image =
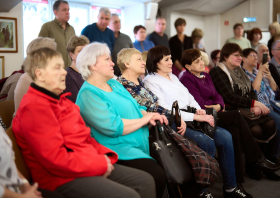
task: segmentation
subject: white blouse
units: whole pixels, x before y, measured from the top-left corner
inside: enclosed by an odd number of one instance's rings
[[[145,77],[144,82],[145,86],[147,86],[159,99],[158,101],[159,105],[167,109],[171,110],[173,102],[177,100],[180,108],[182,109],[187,107],[188,106],[194,107],[197,109],[201,109],[201,108],[194,98],[189,92],[187,88],[182,84],[176,76],[171,73],[169,73],[170,80],[156,73],[154,74],[150,74]],[[184,121],[193,121],[194,114],[181,111],[181,115]]]

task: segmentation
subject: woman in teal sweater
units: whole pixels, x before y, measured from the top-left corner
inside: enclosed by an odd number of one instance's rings
[[[117,163],[146,171],[154,177],[156,188],[157,197],[162,197],[165,187],[166,178],[163,169],[149,156],[149,145],[148,141],[149,131],[147,126],[148,122],[155,126],[155,120],[158,120],[162,123],[168,123],[166,117],[155,113],[147,113],[145,107],[139,105],[136,101],[122,85],[112,78],[114,76],[113,63],[110,58],[110,51],[106,44],[96,43],[92,43],[83,49],[78,56],[76,66],[84,79],[86,80],[82,86],[77,97],[76,103],[80,108],[81,114],[87,126],[91,128],[91,135],[100,143],[116,152],[119,156],[119,160]]]

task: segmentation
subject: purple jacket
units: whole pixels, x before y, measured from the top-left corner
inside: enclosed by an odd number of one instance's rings
[[[211,78],[209,74],[202,72],[202,74],[206,77],[203,79],[201,79],[192,74],[187,70],[186,71],[180,79],[181,83],[186,87],[195,99],[202,109],[206,109],[204,105],[213,105],[220,104],[222,108],[220,110],[224,109],[224,102],[222,97],[218,93],[215,88]]]

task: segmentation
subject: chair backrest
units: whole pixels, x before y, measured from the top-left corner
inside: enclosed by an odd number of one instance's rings
[[[11,126],[11,123],[13,118],[13,114],[15,110],[14,101],[15,100],[10,100],[2,102],[0,104],[0,115],[4,124],[8,127],[7,128]]]
[[[18,169],[25,178],[30,182],[32,181],[32,178],[30,173],[25,163],[23,156],[21,152],[21,150],[16,141],[16,139],[12,129],[12,127],[11,127],[6,130],[6,132],[7,134],[11,140],[13,145],[13,149],[15,154],[15,162]]]

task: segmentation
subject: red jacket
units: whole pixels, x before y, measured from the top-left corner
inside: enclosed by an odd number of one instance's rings
[[[112,164],[116,162],[118,158],[116,153],[96,142],[90,135],[90,128],[86,127],[85,123],[80,114],[79,107],[65,97],[70,93],[65,93],[59,97],[48,91],[32,83],[28,91],[21,101],[20,106],[13,121],[12,126],[17,142],[21,149],[26,163],[31,173],[33,180],[38,182],[40,188],[50,190],[54,190],[58,187],[79,177],[100,176],[104,174],[107,170],[107,162],[104,154],[108,154]]]

